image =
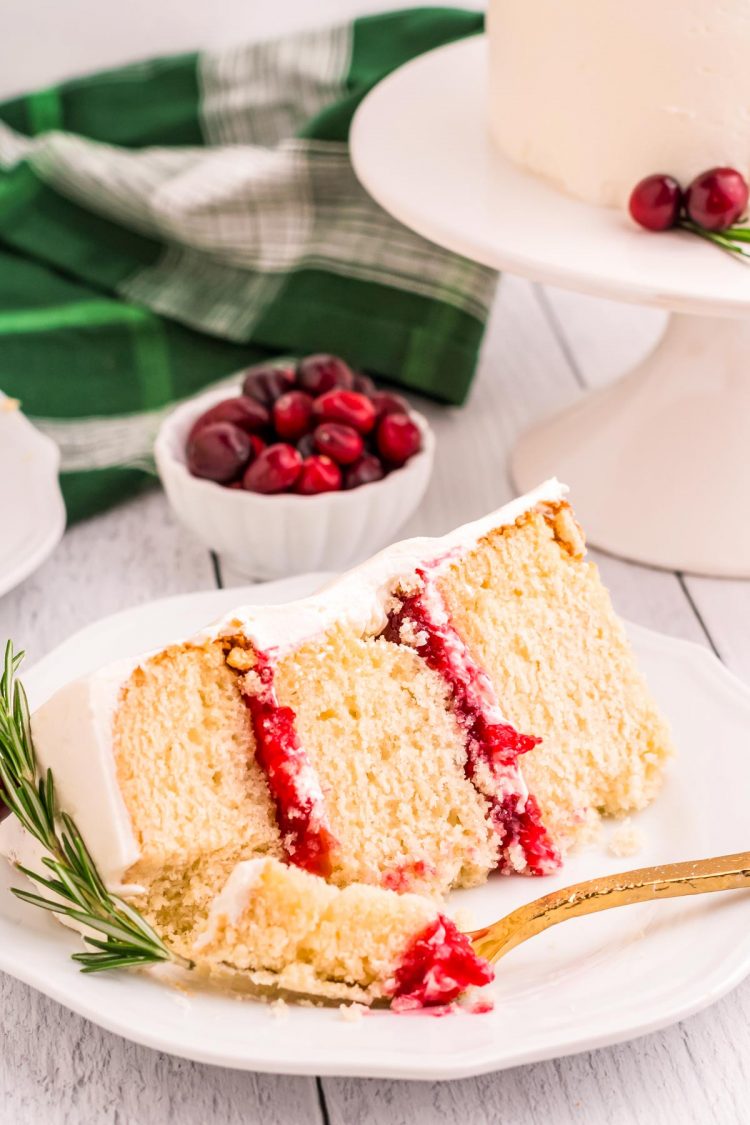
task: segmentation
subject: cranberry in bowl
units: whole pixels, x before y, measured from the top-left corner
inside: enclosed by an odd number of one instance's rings
[[[330,357],[311,357],[296,364],[285,365],[273,379],[260,368],[238,376],[236,387],[215,389],[182,403],[163,422],[155,444],[156,465],[167,496],[177,518],[209,548],[228,560],[241,574],[258,579],[272,579],[310,571],[345,569],[390,543],[422,499],[431,475],[435,440],[427,421],[400,396],[374,390],[369,380],[359,377],[332,385]]]

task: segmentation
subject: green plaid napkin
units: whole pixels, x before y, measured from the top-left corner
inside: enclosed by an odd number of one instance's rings
[[[496,275],[418,237],[385,214],[358,184],[348,159],[347,137],[352,114],[367,91],[387,73],[418,53],[483,29],[481,14],[437,8],[396,12],[235,49],[155,60],[76,80],[0,105],[0,389],[22,400],[26,413],[61,446],[64,491],[71,519],[92,514],[153,480],[152,441],[163,414],[176,401],[233,376],[240,368],[269,356],[325,350],[340,354],[366,371],[448,402],[460,403],[468,392]]]

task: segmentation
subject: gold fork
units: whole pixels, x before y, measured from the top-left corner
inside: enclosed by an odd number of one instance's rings
[[[750,890],[750,851],[716,858],[644,868],[586,881],[557,890],[518,908],[495,923],[467,934],[476,953],[490,962],[495,962],[521,943],[567,918],[582,916],[615,907],[659,899],[746,888]],[[226,988],[267,999],[305,1000],[317,1005],[339,1006],[344,998],[330,999],[313,994],[282,989],[274,983],[261,983],[248,977],[247,973],[227,964],[218,973],[215,968],[210,973],[199,966],[196,974],[207,987]],[[378,999],[372,1007],[389,1007],[390,1000]]]
[[[585,881],[550,893],[516,909],[495,923],[467,934],[476,953],[490,962],[495,962],[517,946],[535,935],[567,919],[635,903],[720,891],[750,888],[750,851],[731,855],[644,868]]]

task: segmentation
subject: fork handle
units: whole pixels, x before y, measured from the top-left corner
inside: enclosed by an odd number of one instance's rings
[[[750,887],[750,851],[731,855],[644,868],[585,881],[550,893],[517,909],[498,922],[468,935],[476,952],[489,961],[494,961],[529,938],[564,920],[634,903]]]

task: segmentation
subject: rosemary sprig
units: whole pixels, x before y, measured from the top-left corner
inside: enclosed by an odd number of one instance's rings
[[[750,252],[742,245],[750,242],[750,227],[734,225],[720,232],[710,231],[689,219],[682,217],[676,225],[681,229],[688,231],[712,243],[727,252],[741,258],[750,259]]]
[[[169,961],[191,968],[192,963],[172,952],[136,910],[107,890],[79,831],[70,816],[58,808],[52,772],[40,773],[33,745],[26,693],[16,674],[25,654],[14,652],[12,642],[7,642],[0,680],[0,799],[48,853],[41,861],[47,870],[42,874],[18,864],[17,869],[54,897],[14,888],[13,893],[21,900],[59,915],[64,915],[103,936],[83,935],[89,950],[72,954],[73,958],[87,973]]]

